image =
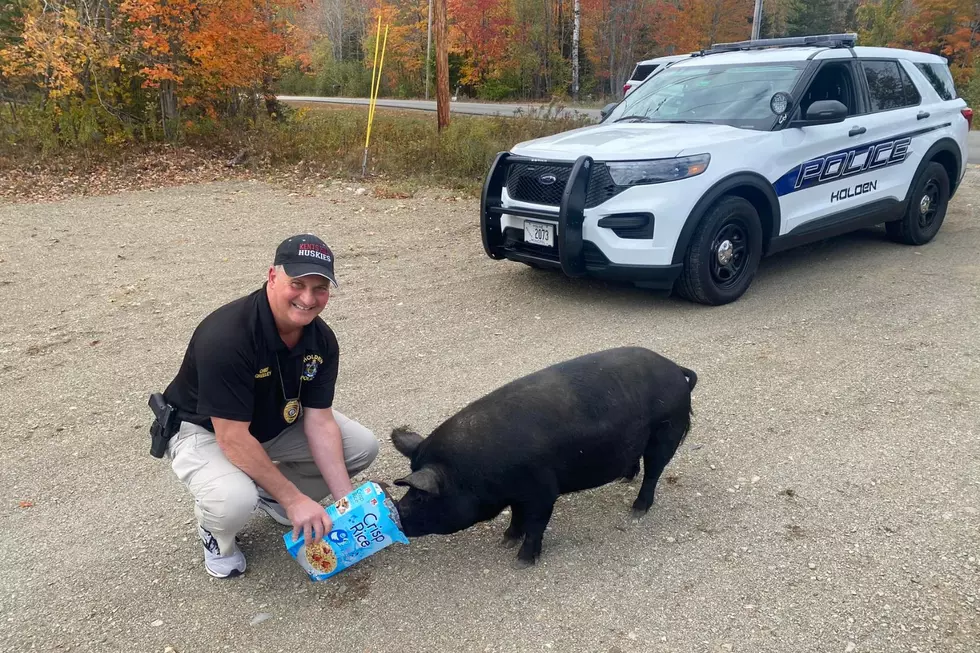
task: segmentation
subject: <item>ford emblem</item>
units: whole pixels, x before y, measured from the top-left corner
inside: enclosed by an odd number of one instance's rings
[[[541,185],[552,185],[557,181],[557,177],[553,174],[544,174],[539,176],[538,180]]]

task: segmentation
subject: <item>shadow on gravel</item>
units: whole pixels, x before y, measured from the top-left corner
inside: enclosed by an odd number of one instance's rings
[[[800,286],[815,274],[846,273],[842,268],[853,262],[869,263],[882,256],[895,257],[911,257],[913,252],[924,250],[895,243],[888,239],[883,228],[870,228],[856,231],[781,252],[763,258],[755,278],[747,293],[734,304],[739,305],[755,299],[772,299],[803,290]],[[612,282],[589,278],[571,278],[554,269],[538,269],[508,261],[499,263],[507,266],[515,284],[531,295],[532,300],[560,298],[565,303],[576,305],[601,305],[607,308],[665,311],[678,314],[715,308],[690,303],[674,292],[638,288],[627,282]],[[943,234],[941,233],[931,245],[942,245]]]

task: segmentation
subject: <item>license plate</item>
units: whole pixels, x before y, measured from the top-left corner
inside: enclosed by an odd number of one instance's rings
[[[553,247],[554,245],[554,225],[547,223],[543,223],[525,220],[524,225],[524,237],[525,243]]]

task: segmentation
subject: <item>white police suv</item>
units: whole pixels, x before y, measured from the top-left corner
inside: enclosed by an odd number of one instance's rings
[[[734,301],[748,289],[762,256],[851,230],[884,223],[889,236],[901,243],[920,245],[931,241],[942,224],[947,207],[967,168],[967,136],[973,112],[957,94],[944,57],[907,50],[857,47],[855,34],[841,34],[720,44],[667,65],[616,104],[605,107],[602,123],[519,144],[497,156],[485,181],[481,205],[481,234],[487,256],[562,270],[565,274],[629,281],[646,288],[675,289],[692,301],[717,305]]]
[[[629,78],[623,87],[623,92],[624,96],[644,82],[648,77],[666,64],[674,62],[687,57],[689,55],[669,55],[641,61],[637,62]]]

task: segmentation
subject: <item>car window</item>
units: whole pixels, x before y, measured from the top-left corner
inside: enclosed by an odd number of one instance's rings
[[[914,106],[921,103],[921,96],[918,90],[906,71],[902,66],[899,66],[900,75],[901,75],[904,92],[905,106]]]
[[[644,81],[660,64],[638,64],[633,72],[630,79],[634,81]]]
[[[849,115],[857,115],[857,95],[854,89],[854,81],[850,66],[846,64],[833,62],[824,64],[815,76],[804,93],[800,96],[799,111],[799,116],[804,118],[812,103],[820,101],[839,101],[846,107]]]
[[[606,123],[626,118],[636,121],[700,121],[730,125],[741,128],[756,129],[770,129],[776,118],[770,108],[770,101],[775,92],[791,92],[808,62],[781,62],[781,63],[678,66],[663,69],[634,91],[609,114]]]
[[[871,108],[873,112],[887,111],[917,104],[920,99],[916,90],[914,101],[910,101],[903,83],[903,72],[896,61],[864,61],[862,65],[868,85],[871,103]],[[911,86],[911,80],[907,83]]]
[[[947,65],[943,64],[917,63],[915,65],[923,74],[935,90],[941,99],[948,101],[957,98],[957,93],[953,79]]]

